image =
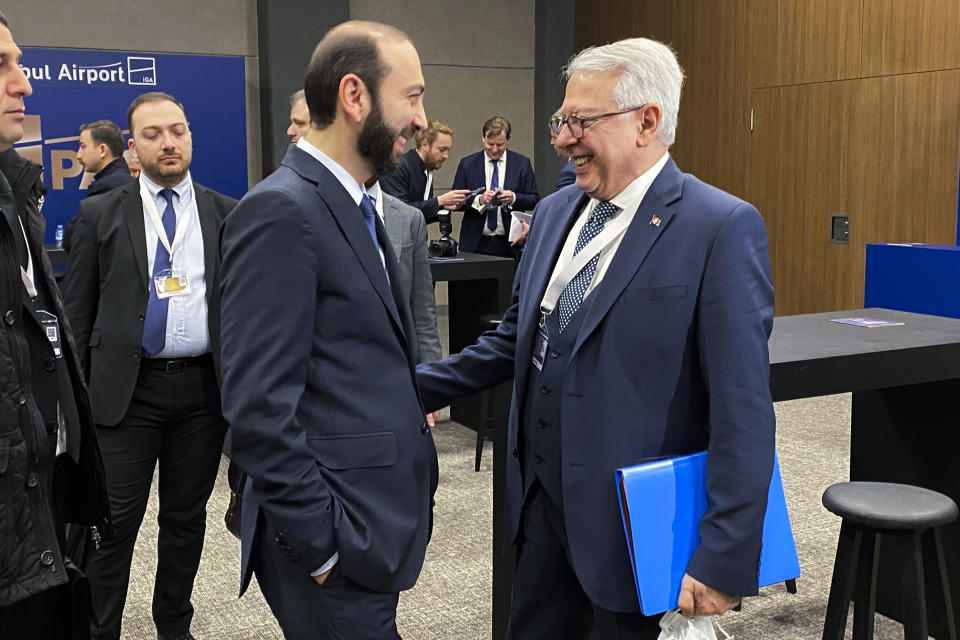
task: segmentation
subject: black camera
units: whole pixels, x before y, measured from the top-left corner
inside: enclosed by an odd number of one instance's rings
[[[435,258],[442,257],[453,257],[457,255],[457,251],[458,243],[450,235],[453,229],[450,211],[443,211],[438,213],[439,223],[440,238],[431,241],[428,246],[428,252],[430,256]]]

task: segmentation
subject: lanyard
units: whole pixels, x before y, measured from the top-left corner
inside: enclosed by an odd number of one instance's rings
[[[551,280],[541,303],[540,308],[543,320],[553,311],[557,301],[563,291],[572,279],[595,257],[615,241],[617,237],[621,235],[631,223],[639,206],[628,211],[624,210],[605,225],[603,231],[596,236],[558,273]]]
[[[34,281],[34,270],[32,258],[32,253],[29,246],[29,242],[27,236],[23,223],[18,214],[17,216],[24,238],[26,246],[28,258],[26,269],[20,267],[22,280],[30,298],[36,298],[38,294]]]
[[[171,245],[159,214],[156,207],[155,199],[150,193],[146,185],[141,182],[140,190],[140,194],[143,205],[148,214],[161,242],[167,251],[169,256],[171,269],[173,268],[173,263],[174,249],[181,245],[185,235],[188,219],[183,220],[181,224],[176,224],[176,229],[173,244]]]

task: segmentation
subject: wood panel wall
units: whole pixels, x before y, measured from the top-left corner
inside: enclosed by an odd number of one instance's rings
[[[957,243],[958,176],[960,172],[960,37],[960,4],[955,0],[677,0],[669,4],[643,0],[577,0],[577,48],[633,36],[652,37],[672,44],[687,74],[676,145],[671,150],[680,167],[755,204],[767,220],[779,315],[862,307],[865,245],[871,242]],[[830,243],[830,215],[850,215],[851,244]]]

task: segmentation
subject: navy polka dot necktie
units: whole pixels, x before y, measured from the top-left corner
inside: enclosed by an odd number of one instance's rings
[[[564,289],[557,302],[557,308],[559,329],[562,333],[579,307],[588,288],[594,277],[599,260],[599,252],[574,276]],[[602,231],[607,221],[621,209],[615,205],[605,201],[598,204],[579,233],[574,253],[574,257],[596,236]]]

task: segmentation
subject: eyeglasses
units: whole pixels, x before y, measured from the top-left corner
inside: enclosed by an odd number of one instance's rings
[[[639,110],[647,106],[647,102],[645,104],[619,111],[592,116],[584,117],[572,114],[565,117],[559,115],[552,117],[548,123],[551,131],[556,135],[559,135],[565,125],[569,127],[570,134],[575,138],[579,139],[583,134],[583,130],[590,124],[604,118],[627,113]]]

